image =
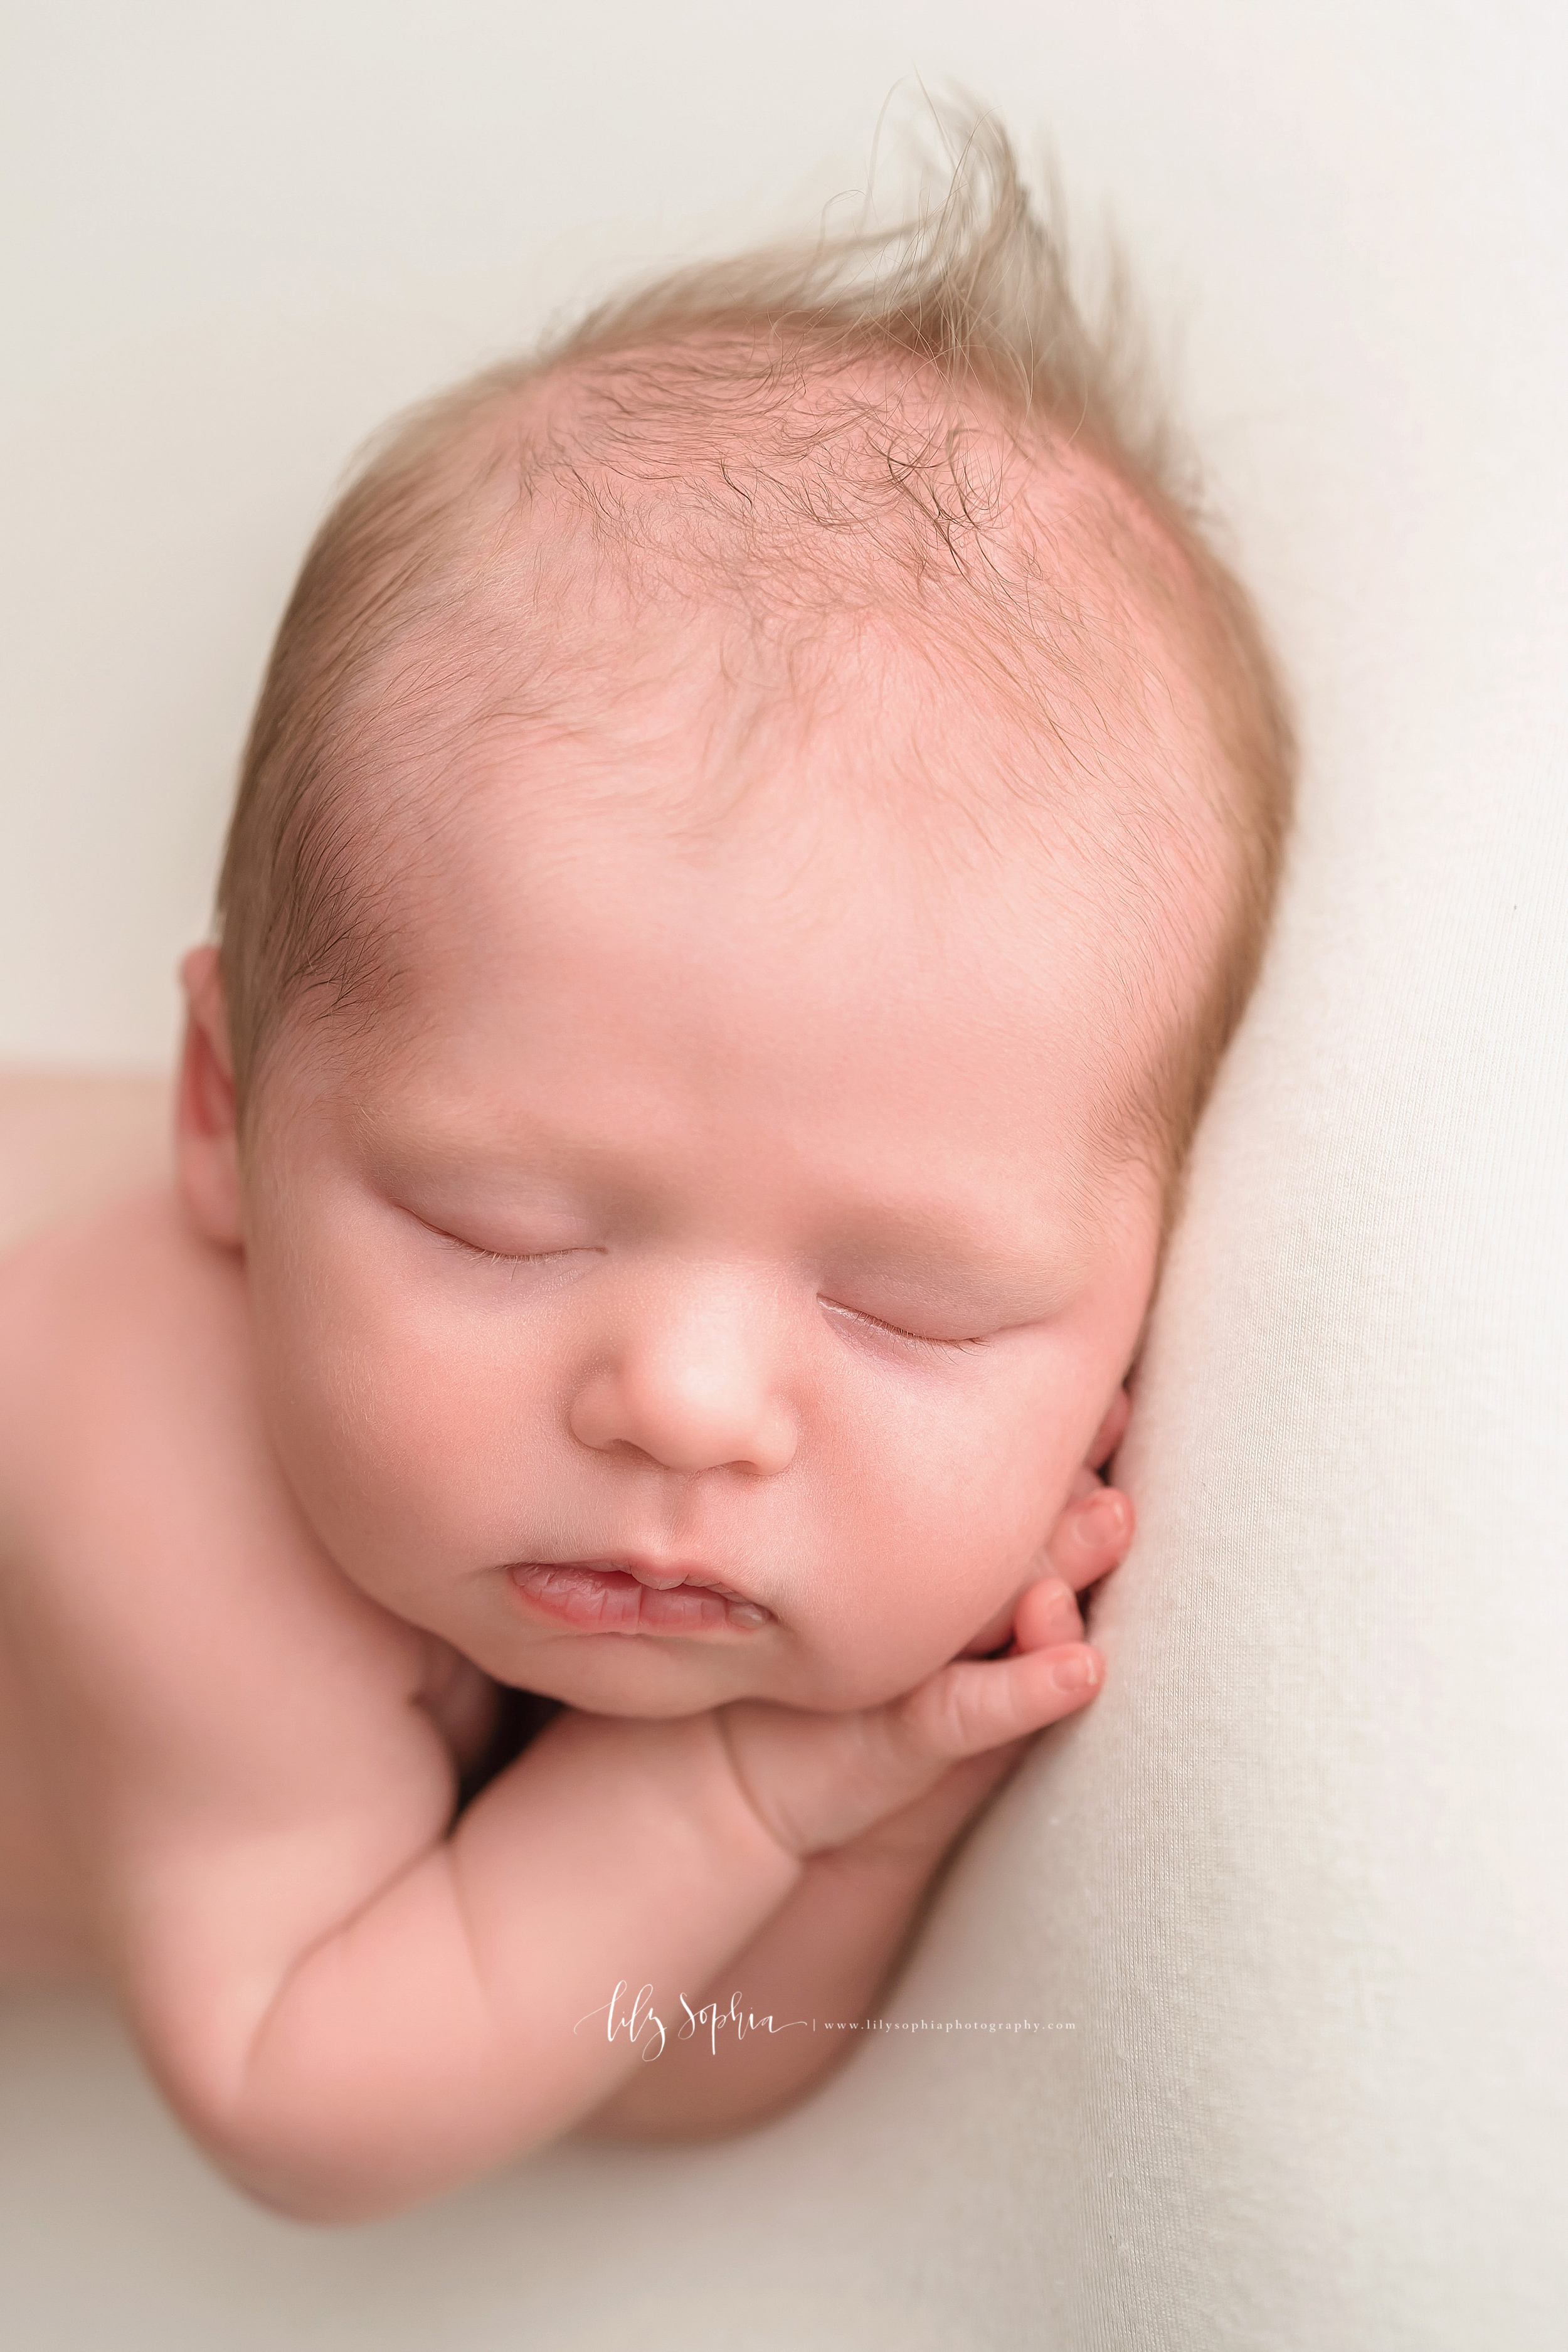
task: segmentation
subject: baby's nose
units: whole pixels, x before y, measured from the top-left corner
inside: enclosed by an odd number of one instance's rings
[[[617,1344],[591,1370],[574,1396],[569,1424],[579,1442],[598,1452],[630,1450],[670,1470],[691,1474],[721,1467],[742,1468],[759,1475],[776,1475],[794,1460],[797,1435],[794,1413],[775,1378],[764,1333],[742,1300],[671,1303],[620,1335]]]

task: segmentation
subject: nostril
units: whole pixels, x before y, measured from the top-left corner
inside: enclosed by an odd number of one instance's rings
[[[793,1420],[775,1399],[748,1393],[740,1380],[727,1391],[714,1381],[697,1381],[689,1372],[659,1381],[604,1372],[584,1385],[574,1398],[567,1419],[577,1442],[597,1453],[640,1458],[667,1470],[691,1475],[723,1467],[772,1476],[789,1465],[796,1450]]]

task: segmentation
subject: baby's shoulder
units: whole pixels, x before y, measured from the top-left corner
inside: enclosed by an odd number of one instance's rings
[[[129,1643],[157,1685],[196,1666],[253,1680],[282,1664],[296,1685],[314,1657],[351,1650],[362,1696],[419,1685],[426,1640],[356,1593],[321,1549],[289,1494],[265,1435],[252,1378],[244,1262],[194,1233],[171,1184],[128,1195],[85,1219],[50,1228],[0,1260],[0,1580],[40,1639],[49,1629],[89,1649]]]
[[[0,1516],[26,1512],[30,1498],[54,1490],[87,1496],[99,1486],[98,1463],[115,1459],[199,1398],[199,1417],[211,1418],[237,1395],[246,1342],[242,1269],[189,1231],[172,1186],[162,1185],[122,1196],[88,1215],[51,1224],[0,1257]]]
[[[167,1181],[173,1172],[171,1084],[167,1076],[97,1074],[0,1066],[0,1252],[10,1253],[26,1236],[96,1210],[135,1188]]]

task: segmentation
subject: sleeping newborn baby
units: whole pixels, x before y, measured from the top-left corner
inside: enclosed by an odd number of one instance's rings
[[[1255,972],[1289,808],[1289,730],[1248,603],[1126,433],[1043,235],[994,150],[990,198],[955,200],[866,287],[832,254],[685,275],[436,404],[385,441],[322,528],[284,619],[251,734],[220,887],[221,943],[188,957],[176,1182],[38,1237],[0,1268],[0,1919],[11,1948],[101,1974],[179,2116],[238,2184],[286,2212],[350,2219],[427,2196],[574,2126],[651,2136],[733,2129],[799,2095],[847,2046],[810,2018],[863,2016],[901,1950],[940,1860],[1030,1738],[1100,1687],[1076,1596],[1126,1552],[1131,1507],[1104,1484],[1194,1119]],[[498,1766],[496,1712],[508,1691],[560,1703]],[[673,2030],[701,2000],[740,2024],[723,2044]]]

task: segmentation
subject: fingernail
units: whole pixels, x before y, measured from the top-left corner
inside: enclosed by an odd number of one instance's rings
[[[1079,1511],[1077,1529],[1079,1539],[1089,1545],[1101,1546],[1118,1540],[1125,1530],[1126,1508],[1119,1495],[1110,1493],[1088,1501]]]
[[[1053,1680],[1057,1688],[1065,1694],[1078,1692],[1091,1686],[1099,1677],[1099,1659],[1092,1650],[1084,1648],[1074,1651],[1057,1663],[1052,1669]]]

